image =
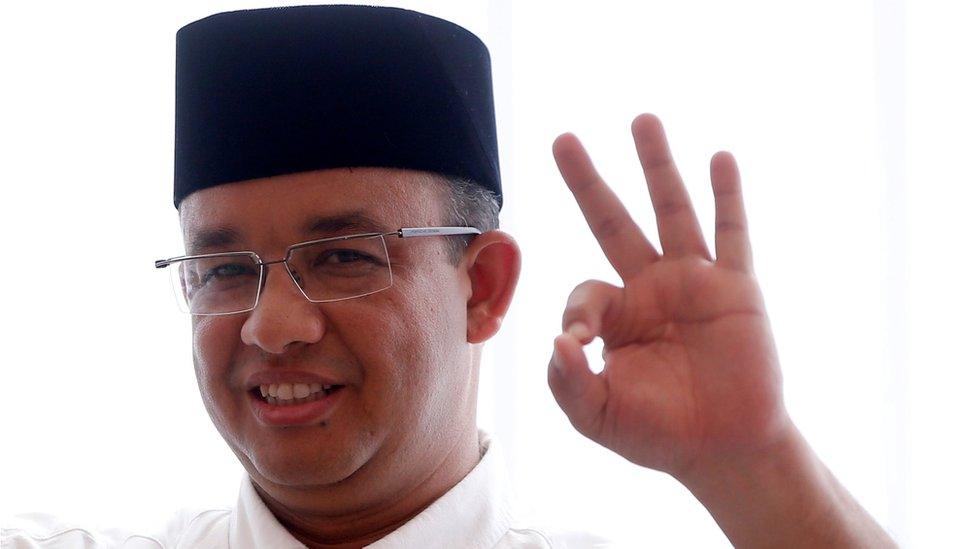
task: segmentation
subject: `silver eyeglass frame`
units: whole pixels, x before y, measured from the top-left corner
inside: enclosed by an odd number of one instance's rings
[[[257,307],[263,290],[266,266],[278,263],[286,263],[294,250],[322,243],[372,237],[383,237],[381,241],[388,261],[389,257],[385,237],[392,236],[403,238],[438,236],[476,235],[483,234],[479,229],[472,227],[463,227],[446,226],[442,227],[407,227],[384,233],[361,233],[300,242],[287,247],[283,258],[271,261],[263,261],[257,253],[252,251],[235,251],[204,254],[187,255],[157,260],[153,263],[158,270],[174,263],[186,260],[223,256],[247,256],[253,259],[260,268],[258,286],[254,303],[248,308],[235,311],[215,313],[193,313],[180,307],[185,312],[193,316],[220,316],[236,314],[252,311]],[[374,294],[392,287],[392,269],[390,273],[390,284],[382,288],[358,295],[324,300],[312,300],[306,293],[290,269],[285,269],[304,297],[312,303],[323,303],[347,300]],[[181,303],[177,294],[177,303]]]

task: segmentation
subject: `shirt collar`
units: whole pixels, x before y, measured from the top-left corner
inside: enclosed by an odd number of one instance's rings
[[[482,456],[479,462],[469,474],[419,514],[383,538],[367,546],[368,549],[391,549],[419,547],[456,547],[489,548],[494,546],[513,524],[512,503],[501,448],[485,431],[479,429],[479,443]],[[258,495],[246,472],[241,484],[239,500],[230,517],[230,546],[236,549],[272,547],[291,548],[304,548],[276,519]]]

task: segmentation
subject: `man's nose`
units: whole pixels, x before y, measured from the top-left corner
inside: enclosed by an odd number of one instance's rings
[[[326,321],[318,305],[307,300],[287,271],[287,263],[265,265],[265,277],[256,308],[248,313],[248,317],[241,330],[241,339],[245,344],[258,346],[268,353],[281,354],[293,343],[298,342],[310,344],[319,341],[324,335]]]

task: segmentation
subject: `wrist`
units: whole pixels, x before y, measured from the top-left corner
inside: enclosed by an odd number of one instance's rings
[[[797,469],[807,469],[812,466],[816,458],[800,432],[787,416],[775,434],[768,436],[763,444],[744,447],[733,445],[713,454],[700,456],[693,464],[679,474],[672,475],[692,492],[706,492],[732,482],[743,482],[758,486],[776,483],[785,476],[795,474]]]
[[[735,456],[721,456],[702,462],[677,479],[705,506],[734,546],[819,547],[890,547],[895,545],[884,531],[843,487],[820,460],[792,422],[787,420],[785,429],[762,448]]]
[[[736,455],[716,456],[698,463],[684,475],[677,477],[707,509],[735,546],[771,545],[776,546],[795,546],[806,536],[801,534],[815,529],[815,524],[823,520],[831,508],[832,488],[829,475],[793,423],[788,421],[782,432],[763,447]]]

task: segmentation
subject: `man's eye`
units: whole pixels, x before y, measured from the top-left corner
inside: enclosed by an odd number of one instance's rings
[[[320,254],[315,264],[317,265],[326,264],[344,264],[355,263],[361,261],[367,261],[373,258],[354,250],[345,249],[341,250],[335,250]]]
[[[247,265],[231,263],[229,264],[222,264],[211,269],[204,275],[204,283],[212,279],[227,279],[244,275],[249,275],[254,274],[254,268]]]

